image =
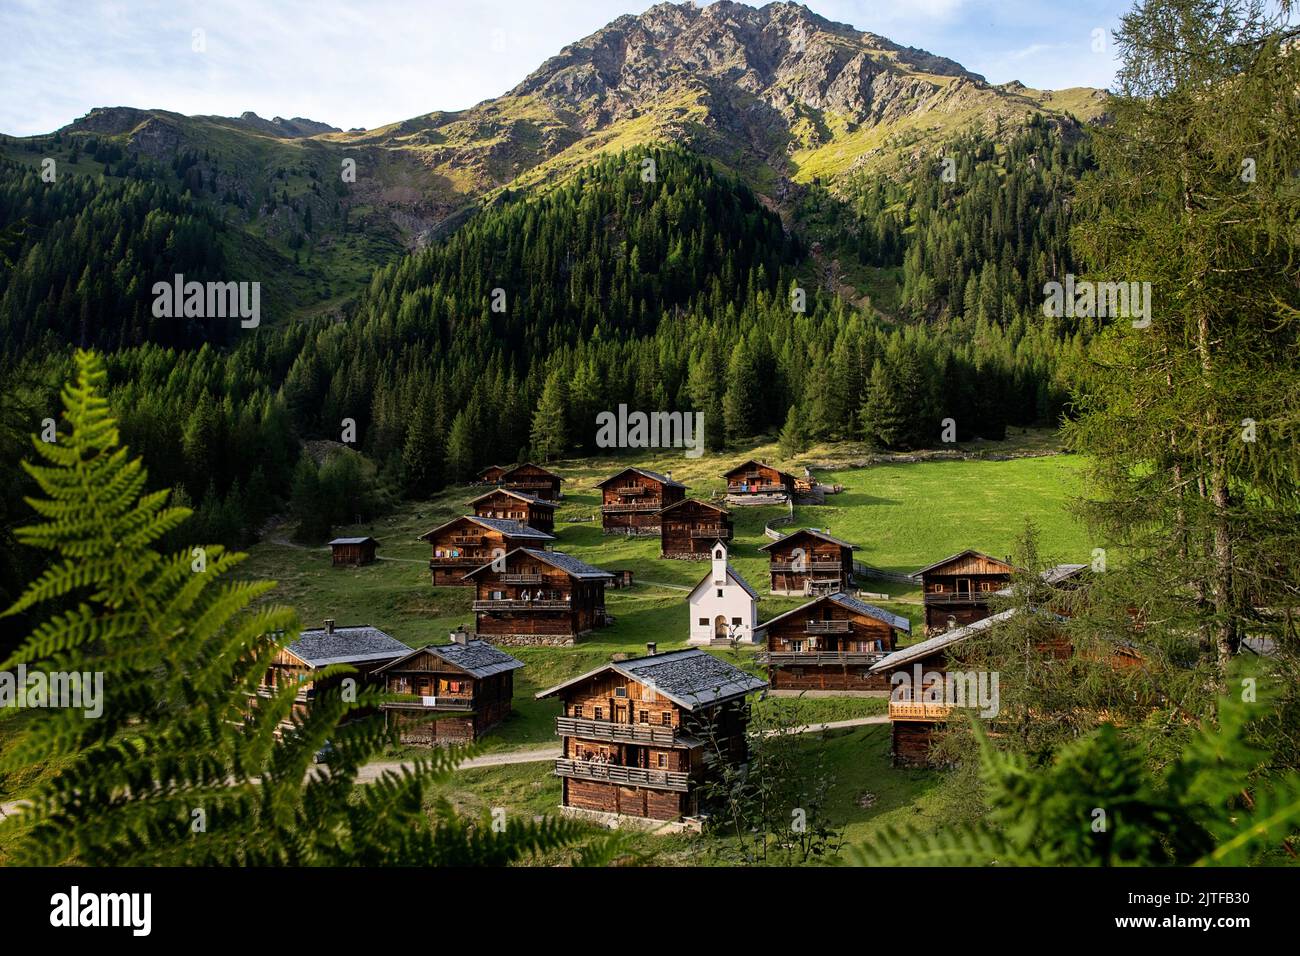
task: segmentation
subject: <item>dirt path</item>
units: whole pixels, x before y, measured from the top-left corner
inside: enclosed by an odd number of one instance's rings
[[[464,761],[457,769],[464,769],[544,762],[561,758],[561,747],[554,745],[485,754]],[[828,730],[889,723],[888,715],[874,715],[869,717],[850,719],[807,725],[796,730],[798,734],[821,732]],[[412,765],[412,761],[377,761],[361,767],[357,776],[357,783],[372,783],[387,770],[397,771]],[[12,815],[21,807],[23,801],[0,803],[0,819]]]

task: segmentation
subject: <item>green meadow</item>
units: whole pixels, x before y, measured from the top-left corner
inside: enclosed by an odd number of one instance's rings
[[[820,482],[843,485],[843,493],[828,496],[826,506],[796,506],[794,525],[824,528],[858,546],[857,559],[888,571],[911,571],[966,547],[1007,555],[1027,518],[1039,527],[1043,552],[1054,560],[1084,560],[1091,550],[1085,532],[1069,515],[1068,504],[1080,491],[1080,458],[1064,455],[996,460],[933,461],[852,467],[860,448],[822,445],[805,458],[780,462],[772,445],[741,452],[690,459],[677,453],[567,461],[550,466],[565,478],[563,505],[557,510],[555,547],[607,570],[631,569],[635,582],[632,588],[608,591],[606,605],[616,622],[568,648],[519,648],[510,650],[528,666],[516,675],[516,714],[484,742],[488,750],[552,742],[556,701],[534,701],[536,692],[604,663],[615,653],[638,655],[651,640],[663,651],[687,646],[687,593],[707,571],[704,563],[659,559],[658,539],[601,534],[597,481],[630,464],[668,472],[689,485],[691,495],[706,496],[723,488],[722,470],[752,455],[797,471],[809,463]],[[380,561],[358,569],[333,569],[327,548],[304,548],[277,534],[253,547],[243,573],[279,582],[273,598],[295,608],[307,628],[333,617],[340,625],[371,623],[412,646],[446,641],[448,632],[461,624],[473,627],[472,588],[431,587],[426,569],[430,550],[417,536],[468,509],[465,504],[482,489],[455,485],[430,501],[411,504],[372,523],[335,529],[339,535],[368,534],[380,539]],[[763,620],[798,606],[802,601],[767,594],[764,524],[786,514],[784,507],[732,508],[735,530],[730,561],[760,593],[759,614]],[[919,636],[921,605],[915,586],[871,580],[860,582],[863,590],[891,595],[877,603],[912,620]],[[826,721],[879,712],[870,700],[823,699],[809,702]],[[755,648],[716,651],[758,673]]]

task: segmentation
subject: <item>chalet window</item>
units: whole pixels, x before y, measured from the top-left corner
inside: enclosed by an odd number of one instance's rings
[[[649,715],[647,711],[641,710],[639,713],[639,722],[643,724],[649,724]]]
[[[722,598],[724,596],[722,588],[718,588],[717,591],[717,596],[718,598]]]
[[[709,622],[707,617],[702,617],[698,619],[698,624],[701,626],[707,626]]]
[[[603,707],[594,707],[594,717],[597,721],[603,719]]]
[[[625,698],[628,696],[628,691],[626,687],[619,687],[615,689],[615,696]]]
[[[657,755],[657,764],[659,768],[667,768],[667,755],[662,753]]]
[[[663,726],[671,726],[672,719],[671,717],[671,713],[665,711],[661,716],[661,722]]]
[[[791,640],[789,643],[792,652],[802,652],[804,649],[804,642],[801,640]]]
[[[583,717],[583,706],[580,704],[578,704],[573,706],[573,716],[579,718]]]
[[[743,620],[739,617],[733,617],[731,620],[731,624],[734,626],[740,626]]]

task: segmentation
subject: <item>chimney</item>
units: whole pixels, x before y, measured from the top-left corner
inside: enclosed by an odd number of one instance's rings
[[[335,619],[325,619],[324,626],[326,634],[333,634],[335,630]]]
[[[671,470],[670,470],[665,473],[666,478],[671,481],[672,479],[672,474]]]
[[[462,625],[457,629],[450,632],[450,639],[454,644],[465,645],[469,642],[470,637],[467,628]]]
[[[647,642],[646,649],[647,647],[647,656],[655,656],[657,652],[657,642]]]

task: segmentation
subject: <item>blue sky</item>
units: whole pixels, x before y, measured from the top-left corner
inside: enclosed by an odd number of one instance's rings
[[[585,36],[623,13],[640,13],[652,5],[646,0],[494,0],[454,3],[443,0],[219,0],[0,0],[0,132],[23,135],[52,131],[97,106],[155,107],[190,114],[305,116],[345,128],[374,127],[440,109],[460,109],[505,92],[567,43]],[[891,0],[809,0],[807,6],[825,17],[957,60],[996,84],[1017,79],[1032,87],[1108,86],[1115,72],[1109,35],[1131,0]],[[205,49],[194,51],[195,30],[201,30]],[[1105,31],[1101,50],[1094,49],[1097,30]]]

